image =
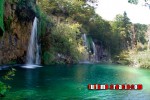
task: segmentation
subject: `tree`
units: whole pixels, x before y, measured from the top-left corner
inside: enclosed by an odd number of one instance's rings
[[[136,23],[138,24],[133,25],[135,26],[136,36],[137,42],[139,42],[143,44],[146,43],[146,38],[145,37],[147,30],[148,26],[147,28],[147,25]]]
[[[127,13],[125,12],[124,11],[123,15],[118,14],[113,22],[111,22],[112,32],[111,38],[111,42],[113,41],[113,43],[111,43],[112,48],[113,54],[120,54],[118,53],[122,51],[123,50],[127,50],[130,46],[131,48],[131,39],[132,33],[130,32],[131,28],[131,24],[130,20],[127,16]]]
[[[132,33],[130,31],[131,27],[131,23],[129,18],[127,17],[127,13],[125,11],[123,14],[123,26],[125,33],[125,38],[127,43],[127,47],[130,47],[131,45],[131,39]]]

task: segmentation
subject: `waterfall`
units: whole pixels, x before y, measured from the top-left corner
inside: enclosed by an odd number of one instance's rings
[[[86,47],[88,47],[87,38],[86,34],[84,34],[82,35],[83,41],[83,45]]]
[[[84,34],[82,35],[83,43],[84,48],[85,46],[85,51],[83,55],[83,59],[79,62],[82,63],[93,63],[98,62],[98,54],[96,46],[91,37],[90,39],[88,38],[87,38],[86,34]],[[91,40],[90,41],[90,42],[87,41]],[[94,52],[89,52],[92,51]]]
[[[92,40],[92,45],[94,58],[93,57],[94,62],[98,62],[98,56],[96,47],[94,42]]]
[[[35,64],[39,65],[41,61],[39,60],[41,59],[40,56],[40,49],[41,47],[38,43],[37,41],[36,47],[37,46],[36,59]]]
[[[39,66],[36,66],[40,64],[40,46],[38,42],[37,26],[38,19],[35,17],[33,24],[33,25],[30,38],[27,52],[26,61],[26,65],[22,67],[27,68],[34,68]]]
[[[82,37],[83,41],[83,45],[85,48],[85,50],[82,56],[83,56],[83,59],[79,62],[82,63],[90,63],[89,60],[88,45],[87,38],[86,34],[83,34]]]

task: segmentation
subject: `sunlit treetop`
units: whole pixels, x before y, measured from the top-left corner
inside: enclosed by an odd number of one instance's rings
[[[150,8],[150,0],[143,0],[145,3],[146,4],[142,5]],[[139,2],[139,0],[128,0],[128,2],[132,4],[136,4],[136,6]]]
[[[128,0],[128,2],[134,4],[138,4],[138,0]]]

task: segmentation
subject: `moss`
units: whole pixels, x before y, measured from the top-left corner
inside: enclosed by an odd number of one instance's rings
[[[42,15],[39,22],[38,27],[38,33],[41,37],[42,36],[46,33],[46,28],[47,24],[46,17],[45,15]]]
[[[4,11],[4,0],[0,0],[0,10],[1,8],[0,13],[0,36],[2,36],[4,32],[4,17],[3,19]]]
[[[54,23],[51,17],[43,13],[37,5],[36,7],[36,16],[37,16],[39,20],[38,27],[38,33],[40,36],[44,36],[47,31],[46,32],[47,28],[50,29],[51,29],[52,26],[54,26]]]

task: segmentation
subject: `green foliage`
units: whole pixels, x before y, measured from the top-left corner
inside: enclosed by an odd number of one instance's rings
[[[50,14],[52,14],[57,16],[62,15],[66,17],[70,17],[79,22],[84,22],[84,23],[88,22],[89,18],[95,13],[93,8],[90,6],[86,4],[84,0],[70,0],[72,1],[68,0],[49,0],[51,1],[45,0],[39,0],[38,3],[39,6],[42,10],[43,11],[49,15]]]
[[[80,29],[79,31],[80,25],[78,24],[64,24],[62,23],[58,25],[57,26],[52,28],[52,33],[50,39],[51,37],[50,41],[51,39],[51,46],[54,47],[55,52],[68,56],[70,56],[72,59],[77,60],[79,59],[80,53],[78,49],[80,43],[79,42],[78,37],[80,34]]]
[[[92,44],[91,40],[94,39],[98,39],[96,40],[102,41],[103,44],[108,46],[109,45],[107,41],[105,40],[108,39],[109,41],[110,27],[109,23],[96,14],[95,13],[94,8],[88,5],[85,1],[85,0],[61,0],[53,0],[49,1],[45,0],[39,0],[38,3],[39,7],[48,15],[53,15],[58,17],[55,18],[61,17],[63,16],[65,20],[58,25],[54,26],[51,30],[50,34],[49,35],[50,39],[45,43],[43,44],[48,44],[49,49],[53,49],[56,55],[58,53],[63,55],[64,57],[75,61],[75,62],[79,60],[81,57],[81,53],[84,51],[80,40],[81,40],[81,36],[80,34],[76,34],[81,32],[84,33],[90,33],[88,41],[89,41],[89,51],[92,51]],[[82,26],[78,27],[80,28],[75,28],[71,28],[72,25],[77,25],[79,22]],[[79,31],[77,32],[76,33],[76,29]],[[43,33],[45,33],[44,30]],[[92,35],[92,39],[91,37]]]
[[[14,64],[17,64],[17,61],[16,60],[12,60],[6,63],[12,65]]]
[[[19,0],[17,4],[16,15],[17,15],[19,20],[22,21],[30,21],[34,19],[36,11],[35,1],[33,0]]]
[[[51,34],[50,34],[44,39],[45,43],[48,48],[47,48],[42,52],[44,52],[43,57],[42,57],[44,61],[43,60],[44,64],[58,63],[56,62],[61,63],[65,62],[68,63],[75,62],[79,60],[80,59],[82,50],[80,49],[81,45],[80,36],[80,30],[79,28],[81,27],[80,24],[73,24],[62,23],[58,24],[56,26],[52,27],[51,32]],[[57,57],[58,54],[62,55],[59,57]]]
[[[0,82],[0,97],[3,96],[1,97],[5,96],[6,92],[11,88],[9,85],[7,85],[1,81]],[[6,80],[12,80],[14,78],[11,78],[15,75],[15,71],[17,71],[13,68],[7,72],[6,75],[3,76],[3,79]]]
[[[49,62],[57,61],[57,54],[60,54],[65,58],[73,60],[78,61],[81,57],[82,52],[84,51],[81,44],[81,37],[80,33],[84,34],[88,34],[88,39],[87,37],[89,51],[94,52],[92,51],[92,47],[91,40],[96,41],[96,44],[102,46],[110,52],[114,58],[121,61],[126,64],[129,63],[126,59],[127,58],[123,56],[122,51],[127,50],[131,48],[133,48],[133,44],[138,45],[135,43],[139,42],[145,45],[147,41],[145,39],[146,26],[142,25],[137,25],[136,24],[134,28],[131,27],[135,25],[133,25],[128,17],[126,12],[123,13],[123,15],[117,15],[114,21],[110,22],[106,21],[96,14],[93,7],[87,4],[85,0],[53,0],[47,1],[49,0],[39,0],[38,3],[39,8],[37,9],[40,9],[42,13],[38,14],[40,15],[40,21],[39,25],[43,39],[43,49],[44,55],[43,59],[47,59],[45,63],[49,64]],[[58,23],[54,23],[52,20],[49,22],[53,22],[53,27],[47,23],[46,19],[52,19],[52,17],[56,18],[57,22]],[[115,56],[120,54],[120,58],[115,58]],[[60,16],[62,19],[64,20],[60,20]],[[47,16],[52,16],[51,18]],[[132,31],[135,30],[136,32]],[[136,37],[133,36],[135,35]]]
[[[1,8],[0,13],[0,36],[2,36],[4,32],[4,21],[3,17],[4,11],[4,0],[1,0],[0,3],[0,10]]]
[[[139,0],[128,0],[129,3],[137,5],[139,2]],[[147,7],[149,7],[150,10],[150,3],[149,2],[150,0],[142,0],[145,2],[144,6]]]
[[[48,65],[53,63],[55,59],[55,56],[53,51],[52,50],[50,51],[45,51],[43,55],[43,58],[41,58],[45,61],[43,61],[45,65]]]
[[[124,11],[124,15],[123,16],[121,15],[117,15],[115,21],[111,23],[112,29],[112,37],[111,41],[112,41],[114,42],[110,45],[112,46],[111,48],[112,54],[116,56],[116,55],[121,54],[117,57],[113,59],[120,62],[123,61],[123,63],[130,64],[128,63],[133,61],[134,60],[128,59],[130,57],[131,58],[129,54],[131,50],[131,52],[132,52],[131,48],[138,51],[142,51],[146,49],[143,45],[145,45],[147,41],[146,40],[146,36],[145,36],[147,29],[147,25],[139,24],[132,24],[127,16],[127,15]],[[135,45],[135,47],[132,46]]]
[[[126,12],[125,11],[123,15],[117,15],[114,22],[111,23],[112,30],[112,34],[111,41],[113,41],[111,44],[111,51],[113,55],[120,54],[121,51],[123,50],[127,50],[131,45],[131,40],[132,36],[131,38],[132,35],[130,31],[131,29],[131,23],[128,17],[127,16]]]
[[[64,14],[69,15],[70,14],[78,11],[78,6],[83,4],[83,1],[73,0],[72,1],[68,0],[49,0],[51,1],[45,0],[41,0],[43,1],[39,0],[38,3],[38,4],[42,10],[46,12],[46,13],[50,13],[53,14],[51,13],[56,14]]]
[[[128,2],[134,4],[138,4],[138,0],[128,0]]]
[[[113,57],[113,61],[116,63],[123,65],[129,65],[131,63],[129,59],[129,52],[124,50],[124,52],[123,50],[120,54]]]
[[[89,23],[83,25],[88,28],[89,33],[89,37],[92,37],[93,40],[97,42],[97,44],[103,46],[107,49],[111,48],[110,47],[111,39],[111,34],[112,36],[111,31],[111,27],[108,21],[103,20],[99,15],[95,14],[89,19]]]
[[[150,68],[150,55],[149,57],[150,51],[144,50],[146,51],[139,51],[137,52],[133,51],[131,52],[130,50],[129,54],[129,58],[128,58],[131,64],[131,66],[136,67],[146,68]]]
[[[14,78],[11,78],[15,75],[15,71],[16,71],[13,67],[11,70],[7,72],[5,76],[3,78],[6,80],[12,80]]]
[[[47,31],[47,29],[49,29],[49,31],[54,24],[54,22],[53,22],[51,17],[44,15],[46,14],[41,14],[39,19],[38,28],[38,32],[40,36],[42,36],[46,35]]]
[[[139,42],[143,44],[146,43],[146,38],[145,33],[146,33],[148,28],[147,25],[141,24],[138,23],[138,24],[133,25],[135,26],[136,36],[137,42]]]
[[[54,23],[51,17],[47,15],[42,11],[38,5],[36,5],[36,18],[37,16],[39,21],[38,22],[38,33],[40,37],[43,37],[45,34],[47,29],[49,29],[50,31],[51,27],[55,24]]]
[[[7,91],[7,87],[4,83],[0,81],[0,97],[5,95],[5,94]]]

